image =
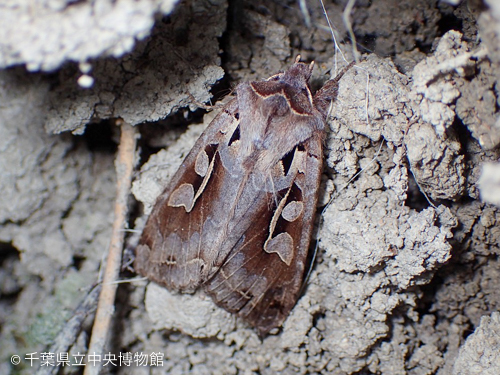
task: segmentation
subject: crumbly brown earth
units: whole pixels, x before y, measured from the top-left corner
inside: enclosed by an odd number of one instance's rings
[[[500,374],[499,334],[500,282],[500,188],[497,177],[500,137],[498,81],[500,74],[500,7],[496,1],[466,2],[380,0],[372,2],[357,1],[350,17],[361,60],[341,81],[337,99],[333,104],[325,148],[325,172],[320,194],[320,212],[317,231],[318,251],[308,285],[280,332],[261,341],[254,330],[217,307],[203,294],[175,296],[155,285],[138,282],[120,286],[108,352],[164,353],[163,365],[154,368],[152,373],[245,374],[367,373],[398,374]],[[131,192],[144,209],[133,210],[130,226],[140,230],[155,199],[217,109],[200,118],[200,103],[215,104],[241,81],[266,78],[288,67],[299,53],[304,61],[316,60],[311,86],[318,88],[354,55],[342,15],[345,1],[325,4],[341,50],[336,52],[320,1],[304,1],[309,13],[301,11],[298,1],[153,1],[51,1],[35,3],[25,0],[0,12],[0,242],[0,373],[32,374],[42,363],[24,361],[25,353],[44,353],[99,276],[99,268],[110,239],[115,191],[115,128],[109,121],[119,117],[140,128],[142,162]],[[87,319],[69,354],[85,353],[92,319]],[[144,366],[116,367],[117,374],[149,373]],[[81,88],[87,74],[94,80],[91,88]],[[11,355],[23,357],[20,365],[11,365]],[[77,373],[82,369],[67,367],[61,373]]]

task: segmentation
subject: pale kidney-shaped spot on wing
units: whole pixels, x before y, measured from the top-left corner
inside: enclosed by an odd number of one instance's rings
[[[287,232],[281,233],[275,237],[267,240],[264,246],[264,250],[268,253],[277,253],[281,260],[288,266],[290,266],[293,256],[293,239]]]
[[[185,206],[186,212],[190,212],[193,206],[194,200],[194,189],[193,185],[184,183],[186,184],[181,184],[178,188],[171,193],[168,203],[169,206],[174,207],[178,207]]]
[[[292,201],[286,205],[283,210],[281,214],[283,218],[289,222],[292,222],[296,220],[302,214],[303,210],[303,203],[299,201]]]
[[[204,177],[206,174],[208,170],[209,166],[209,158],[207,154],[203,149],[197,156],[195,163],[195,171],[199,176]]]

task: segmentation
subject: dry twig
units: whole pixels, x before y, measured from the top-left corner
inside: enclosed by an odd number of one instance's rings
[[[117,173],[117,193],[115,207],[115,214],[108,256],[104,273],[101,293],[99,299],[97,310],[88,351],[88,355],[102,353],[105,345],[114,309],[114,304],[117,286],[115,282],[119,274],[121,262],[121,257],[124,239],[124,228],[128,212],[127,204],[127,200],[130,190],[132,174],[135,165],[136,133],[135,129],[130,125],[120,120],[121,126],[121,136],[118,151],[118,156],[115,165]],[[86,375],[99,374],[100,367],[87,364],[84,373]]]

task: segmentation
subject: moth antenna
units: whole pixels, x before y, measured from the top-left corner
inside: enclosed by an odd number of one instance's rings
[[[295,63],[299,63],[301,59],[301,55],[299,54],[298,54],[295,60]]]
[[[312,74],[312,72],[314,68],[315,62],[314,60],[312,61],[311,62],[309,66],[309,69]]]

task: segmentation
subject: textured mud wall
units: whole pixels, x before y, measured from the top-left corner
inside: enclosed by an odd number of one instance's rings
[[[500,74],[500,6],[493,0],[455,4],[435,1],[357,1],[350,16],[361,60],[341,81],[337,100],[333,103],[325,147],[325,171],[321,190],[317,236],[318,254],[305,292],[280,331],[260,341],[255,331],[216,306],[202,294],[178,296],[143,281],[120,286],[109,352],[164,353],[163,366],[154,367],[152,373],[242,374],[369,373],[396,374],[500,374],[500,211],[500,134],[498,81]],[[41,361],[11,365],[10,356],[45,351],[99,276],[100,266],[109,242],[116,182],[114,167],[116,132],[111,120],[119,118],[139,127],[141,165],[133,186],[132,215],[129,226],[140,230],[153,203],[196,139],[218,110],[202,115],[201,103],[213,104],[243,80],[266,78],[290,65],[297,54],[316,63],[311,85],[316,89],[354,55],[342,13],[346,2],[324,2],[342,52],[335,51],[330,30],[319,1],[305,1],[307,12],[295,1],[109,1],[25,1],[0,5],[0,373],[33,373]],[[86,352],[91,319],[87,319],[69,354]],[[126,374],[150,373],[142,366],[114,368],[114,372]],[[64,368],[63,374],[82,369]]]

